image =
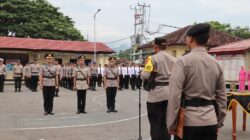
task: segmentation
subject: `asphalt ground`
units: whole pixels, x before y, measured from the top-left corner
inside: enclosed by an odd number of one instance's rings
[[[129,90],[118,91],[116,99],[116,107],[119,113],[107,113],[105,92],[103,88],[97,88],[97,91],[87,91],[86,108],[87,114],[76,114],[76,92],[62,88],[60,88],[60,97],[54,97],[54,115],[43,116],[43,99],[41,91],[37,92],[32,92],[23,86],[22,92],[14,92],[14,85],[5,85],[5,93],[0,93],[0,140],[138,140],[138,90],[135,91]],[[149,125],[146,113],[146,92],[142,90],[142,134],[143,140],[150,140]],[[247,118],[247,132],[242,132],[242,110],[239,106],[237,114],[237,136],[238,140],[250,140],[250,135],[249,131],[250,127],[250,117]],[[221,129],[218,140],[232,140],[232,127],[231,112],[228,112],[224,127]]]

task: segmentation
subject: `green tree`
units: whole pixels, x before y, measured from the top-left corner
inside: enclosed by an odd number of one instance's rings
[[[64,13],[59,12],[59,8],[53,7],[50,3],[45,0],[0,0],[0,36],[13,36],[20,37],[43,38],[47,39],[68,40],[84,40],[84,38],[81,34],[79,30],[74,27],[74,23],[70,17],[62,15]]]
[[[247,39],[250,38],[250,31],[249,27],[242,27],[238,26],[233,28],[230,24],[223,24],[217,21],[210,21],[209,23],[212,27],[213,28],[217,30],[226,32],[232,35],[243,39]]]

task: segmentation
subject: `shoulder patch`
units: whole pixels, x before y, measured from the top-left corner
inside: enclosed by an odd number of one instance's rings
[[[145,68],[143,69],[147,72],[152,72],[153,70],[152,56],[150,56],[146,59],[145,64]]]

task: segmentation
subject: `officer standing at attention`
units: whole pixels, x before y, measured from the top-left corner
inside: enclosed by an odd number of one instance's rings
[[[16,93],[18,88],[18,92],[21,92],[21,85],[22,81],[23,67],[20,63],[20,59],[19,61],[18,59],[16,65],[14,65],[13,70],[13,74],[15,85],[15,91]]]
[[[170,140],[170,135],[168,134],[166,122],[166,114],[168,102],[169,87],[169,79],[172,72],[172,68],[174,63],[176,60],[173,56],[169,55],[165,50],[167,46],[167,42],[165,38],[155,38],[154,43],[154,49],[156,54],[148,57],[146,61],[144,70],[142,70],[141,76],[143,80],[148,80],[153,77],[153,82],[148,84],[151,84],[151,89],[150,87],[147,99],[147,105],[148,117],[150,125],[150,132],[152,140]]]
[[[23,71],[23,75],[25,82],[25,86],[28,88],[30,88],[30,85],[31,81],[30,83],[31,76],[31,72],[30,63],[28,63],[24,66]]]
[[[4,84],[6,73],[6,68],[4,64],[3,65],[4,59],[0,58],[0,92],[3,92],[4,90]]]
[[[98,71],[98,87],[101,87],[102,86],[103,76],[103,72],[104,70],[102,69],[105,69],[101,67],[101,64],[99,64]]]
[[[87,113],[85,109],[86,101],[86,94],[88,87],[89,89],[89,84],[88,84],[90,80],[89,78],[90,78],[89,68],[85,65],[85,57],[83,56],[79,56],[78,59],[78,67],[74,68],[73,74],[74,80],[74,90],[78,91],[77,92],[77,114],[83,113]]]
[[[41,67],[40,76],[40,87],[43,91],[44,107],[44,115],[49,115],[47,114],[54,115],[54,113],[52,113],[53,109],[53,101],[55,93],[56,88],[58,88],[59,84],[58,80],[58,76],[59,72],[58,73],[57,68],[54,64],[53,66],[53,55],[51,54],[46,54],[45,57],[47,61],[47,64],[46,64]]]
[[[38,83],[39,79],[40,66],[41,65],[37,64],[37,60],[35,58],[33,64],[31,64],[30,68],[31,66],[31,88],[32,92],[37,92]]]
[[[119,85],[119,73],[118,69],[115,64],[116,60],[116,58],[115,57],[111,57],[107,60],[109,60],[109,63],[107,68],[105,68],[104,75],[104,88],[106,89],[107,105],[107,109],[108,107],[107,113],[113,112],[117,112],[117,110],[115,110],[115,99],[117,91],[117,89]]]
[[[60,84],[61,80],[60,82],[61,78],[61,74],[62,68],[60,64],[59,65],[58,61],[54,61],[54,65],[55,65],[59,74],[58,75],[58,81],[60,86]],[[59,97],[59,88],[56,88],[55,93],[55,97]]]
[[[170,80],[170,87],[169,102],[167,114],[167,123],[170,134],[174,134],[177,127],[176,122],[180,105],[181,97],[184,98],[185,110],[184,120],[183,140],[217,140],[218,129],[222,127],[226,114],[227,101],[223,71],[217,61],[211,56],[207,52],[205,46],[209,38],[210,25],[202,23],[203,24],[197,24],[190,27],[186,34],[186,42],[187,46],[191,49],[191,52],[179,58],[174,65],[173,69],[174,73],[172,73]]]
[[[97,63],[93,62],[90,68],[90,72],[91,76],[90,81],[90,88],[92,91],[96,91],[96,85],[98,73],[98,69],[96,64]]]

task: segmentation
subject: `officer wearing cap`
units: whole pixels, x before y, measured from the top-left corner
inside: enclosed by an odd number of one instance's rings
[[[25,86],[28,88],[30,88],[30,85],[31,81],[30,83],[31,76],[31,72],[30,63],[28,63],[24,66],[23,71],[23,75],[25,83]]]
[[[174,65],[172,74],[170,80],[170,87],[169,101],[167,115],[167,120],[168,130],[173,135],[177,127],[176,122],[180,105],[181,97],[183,97],[185,105],[184,125],[183,136],[183,140],[217,140],[217,130],[223,126],[223,122],[226,116],[226,111],[227,101],[223,71],[217,61],[207,53],[205,47],[209,37],[210,25],[202,23],[194,25],[187,31],[186,36],[186,42],[187,46],[191,49],[191,52],[179,58]]]
[[[116,58],[115,57],[111,57],[107,60],[109,60],[109,64],[108,65],[106,69],[105,67],[104,74],[104,88],[106,89],[107,103],[107,113],[113,112],[117,112],[117,110],[115,108],[115,96],[116,98],[117,89],[119,85],[119,73],[118,69],[115,64],[116,60]]]
[[[74,82],[74,90],[78,91],[77,92],[77,114],[83,113],[87,113],[85,109],[86,103],[86,94],[88,87],[89,89],[90,75],[89,69],[85,64],[85,57],[83,56],[79,56],[78,59],[78,66],[76,68],[75,67],[73,72]]]
[[[43,91],[44,107],[44,115],[49,115],[47,114],[54,115],[54,113],[52,113],[53,109],[53,101],[55,93],[56,88],[58,88],[59,84],[58,79],[58,75],[59,73],[55,65],[53,65],[53,55],[49,53],[50,54],[46,54],[45,56],[47,63],[41,67],[40,76],[39,81],[40,79],[40,87]]]
[[[6,68],[4,64],[3,65],[4,59],[0,58],[0,92],[3,92],[4,90],[4,84],[6,73]]]
[[[169,85],[169,80],[170,76],[172,73],[172,69],[173,65],[176,60],[176,59],[165,51],[165,50],[167,46],[167,42],[165,38],[155,38],[154,43],[155,55],[149,56],[146,61],[145,66],[141,73],[141,78],[144,80],[148,80],[152,81],[150,87],[147,99],[147,105],[148,117],[150,125],[150,132],[152,140],[170,140],[170,135],[168,134],[166,122],[166,112],[168,103]]]
[[[13,70],[13,76],[15,84],[15,91],[16,93],[18,89],[18,92],[21,92],[21,87],[23,72],[23,67],[20,63],[20,60],[17,60],[16,65],[14,65]]]
[[[54,65],[55,65],[59,74],[58,75],[58,81],[60,86],[61,80],[61,74],[62,72],[61,73],[62,69],[61,65],[57,62],[59,61],[54,61]],[[58,87],[55,91],[55,97],[59,97],[59,89]]]
[[[98,76],[98,69],[96,63],[97,62],[93,62],[90,67],[90,72],[91,76],[90,81],[90,88],[92,91],[96,91],[96,84]]]
[[[31,73],[31,86],[30,84],[31,88],[32,93],[33,92],[37,92],[37,90],[39,78],[40,67],[42,67],[38,64],[37,63],[37,59],[34,59],[33,63],[30,65]]]

